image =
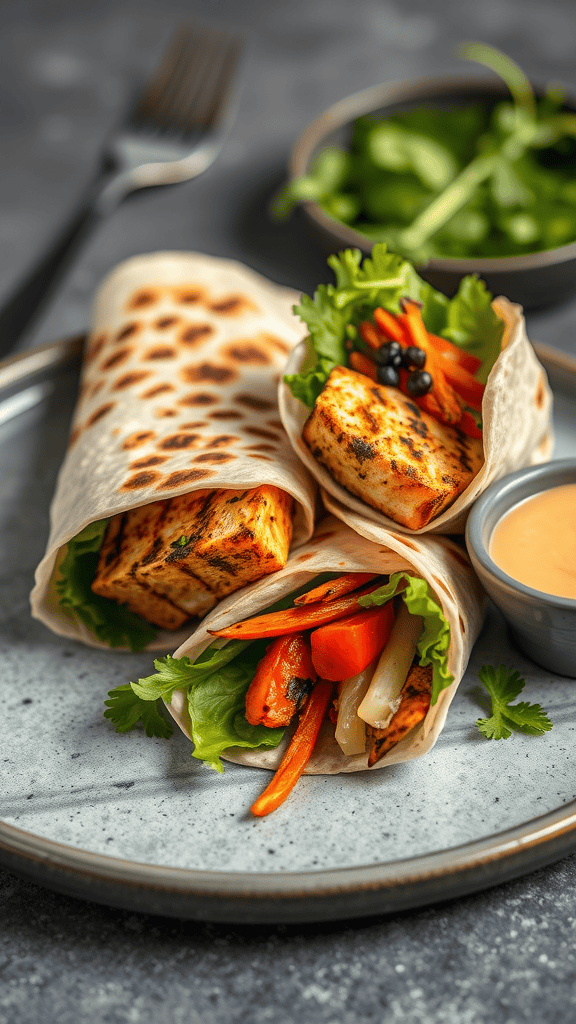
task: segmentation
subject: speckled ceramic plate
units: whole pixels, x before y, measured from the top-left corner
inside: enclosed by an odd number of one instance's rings
[[[540,867],[576,849],[576,765],[573,754],[576,719],[575,681],[550,675],[527,660],[511,645],[501,618],[490,613],[438,744],[426,758],[377,773],[303,778],[289,801],[268,819],[252,819],[247,810],[265,781],[262,770],[229,765],[221,777],[191,759],[188,741],[179,732],[168,741],[149,739],[141,731],[118,736],[101,714],[108,689],[151,670],[150,656],[107,653],[57,638],[29,616],[28,597],[34,569],[44,549],[48,528],[47,511],[64,448],[76,388],[79,341],[55,343],[0,365],[0,645],[2,658],[0,740],[3,782],[0,798],[0,864],[9,869],[62,892],[113,905],[174,916],[243,922],[303,921],[365,916],[428,903],[480,889]],[[516,666],[526,677],[525,699],[542,703],[555,725],[543,738],[518,735],[499,743],[482,740],[473,724],[486,710],[476,676],[483,662]],[[576,361],[548,349],[539,349],[556,392],[557,457],[573,454],[576,440]]]

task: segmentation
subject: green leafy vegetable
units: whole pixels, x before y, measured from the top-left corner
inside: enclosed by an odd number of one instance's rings
[[[496,668],[485,664],[479,671],[479,679],[491,695],[492,713],[491,717],[477,720],[476,724],[482,735],[489,739],[497,740],[510,737],[513,731],[535,735],[540,735],[554,727],[540,705],[523,702],[512,705],[511,703],[524,689],[525,681],[516,670],[508,670],[503,664]]]
[[[313,406],[334,366],[347,364],[348,355],[346,344],[350,332],[378,306],[396,314],[400,313],[400,299],[406,295],[422,304],[422,316],[428,330],[443,336],[475,354],[483,362],[477,377],[484,381],[500,351],[504,325],[491,307],[491,296],[484,283],[475,277],[464,278],[455,297],[449,299],[418,276],[410,262],[389,251],[383,242],[374,246],[371,256],[363,259],[359,249],[349,249],[328,258],[328,263],[335,275],[335,284],[320,285],[312,298],[303,294],[300,305],[293,309],[307,325],[309,332],[308,354],[300,372],[284,378],[293,395],[309,407]]]
[[[104,717],[108,719],[114,724],[116,732],[122,733],[130,731],[141,723],[144,728],[146,735],[167,738],[172,735],[173,727],[160,713],[161,700],[151,702],[140,699],[134,692],[130,684],[126,684],[109,691],[108,695],[109,699],[104,702],[108,709],[104,712]]]
[[[59,566],[59,575],[56,585],[60,605],[65,609],[70,609],[100,641],[112,647],[128,647],[134,652],[142,650],[156,636],[156,631],[142,619],[124,607],[93,593],[91,588],[96,572],[99,551],[106,527],[106,519],[90,524],[67,544],[67,550]]]
[[[423,631],[418,643],[418,653],[421,665],[432,665],[433,672],[431,704],[435,704],[441,691],[450,685],[454,679],[447,669],[448,653],[450,638],[450,627],[427,582],[406,572],[396,572],[391,575],[388,583],[372,593],[359,598],[358,602],[362,607],[382,606],[399,593],[411,614],[421,616],[423,620]]]

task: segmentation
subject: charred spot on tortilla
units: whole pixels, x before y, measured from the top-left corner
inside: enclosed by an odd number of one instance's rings
[[[113,390],[117,391],[119,390],[123,390],[136,384],[145,379],[149,376],[149,371],[132,371],[118,378],[113,385]]]
[[[247,426],[245,429],[246,433],[269,440],[278,441],[279,439],[277,434],[272,432],[272,431],[257,427]]]
[[[319,542],[328,540],[334,537],[334,530],[329,530],[315,535],[315,541]]]
[[[116,351],[103,362],[100,367],[100,371],[106,371],[123,362],[129,357],[132,352],[132,347],[126,347]]]
[[[129,337],[133,336],[140,331],[142,325],[137,322],[131,322],[126,325],[117,333],[115,337],[115,341],[118,342],[122,341]]]
[[[94,361],[100,353],[107,340],[106,335],[101,335],[88,343],[85,358],[86,365],[87,365]]]
[[[179,322],[180,318],[176,316],[165,316],[159,318],[155,321],[154,326],[157,330],[165,330],[173,326]]]
[[[184,484],[190,483],[194,483],[201,479],[205,479],[214,475],[214,472],[210,470],[203,470],[195,469],[193,470],[182,470],[174,472],[164,479],[158,489],[162,490],[166,488],[178,487]]]
[[[127,308],[130,310],[139,309],[152,305],[158,301],[161,293],[158,289],[141,289],[132,296],[127,304]]]
[[[172,435],[159,442],[157,447],[161,450],[177,450],[186,449],[192,446],[200,439],[200,435],[192,433],[190,434],[181,432]]]
[[[541,409],[544,403],[544,381],[540,372],[535,398],[535,403],[537,408]]]
[[[411,529],[421,529],[452,503],[473,479],[483,462],[483,443],[439,422],[422,410],[419,418],[414,415],[414,404],[398,389],[375,384],[362,375],[344,367],[336,367],[331,373],[303,429],[303,440],[316,459],[325,465],[333,479],[350,492],[395,521]],[[378,431],[366,430],[367,413],[377,422]],[[421,423],[426,426],[426,437],[423,432]]]
[[[162,464],[168,459],[168,456],[151,455],[134,461],[130,464],[129,468],[132,470],[150,468],[150,467]]]
[[[284,431],[284,427],[282,423],[279,419],[269,419],[265,422],[271,427],[278,430],[282,433]]]
[[[222,453],[217,452],[213,453],[204,453],[194,457],[192,460],[193,463],[223,463],[237,458],[236,455],[229,453]]]
[[[151,431],[134,432],[133,434],[127,436],[123,443],[122,448],[125,450],[129,450],[140,446],[150,440],[154,439],[156,436],[155,432]]]
[[[446,593],[450,596],[452,596],[452,592],[442,580],[436,575],[432,575],[432,578],[439,587]]]
[[[154,416],[158,418],[169,418],[174,417],[178,414],[175,410],[170,407],[159,407],[154,410]]]
[[[157,385],[142,393],[141,397],[143,398],[150,399],[156,397],[161,394],[171,392],[174,390],[174,386],[170,384],[166,383],[162,383]]]
[[[90,398],[92,398],[101,391],[104,385],[104,381],[100,379],[94,383],[90,389]]]
[[[186,288],[179,288],[174,290],[173,293],[175,301],[185,305],[189,305],[201,302],[205,296],[205,292],[203,288],[192,287]]]
[[[211,324],[205,323],[198,323],[194,324],[189,324],[183,328],[178,337],[182,343],[192,346],[205,340],[214,333],[214,329]]]
[[[243,414],[237,411],[228,409],[221,410],[217,410],[208,414],[210,419],[219,420],[229,420],[227,419],[239,420],[244,418]]]
[[[254,453],[250,453],[251,458],[260,460],[264,461],[268,461],[272,462],[273,460],[268,456],[261,454]]]
[[[237,442],[241,439],[235,435],[223,434],[214,437],[206,443],[206,447],[210,449],[224,447]]]
[[[72,448],[78,439],[81,432],[79,428],[74,428],[71,432],[69,436],[68,443],[68,448]]]
[[[230,316],[234,316],[249,312],[258,312],[258,307],[250,300],[246,297],[241,295],[233,295],[214,301],[208,303],[208,308],[213,312],[220,315]]]
[[[275,348],[283,354],[288,355],[291,351],[291,347],[285,342],[279,338],[273,335],[267,333],[262,336],[268,344]]]
[[[121,486],[120,491],[133,490],[145,488],[151,486],[158,479],[159,473],[152,471],[148,472],[141,472],[136,474],[130,478]]]
[[[216,404],[219,400],[217,396],[206,392],[200,392],[198,393],[191,393],[179,399],[178,404],[185,406],[204,406],[212,404]]]
[[[184,367],[181,371],[181,377],[184,382],[189,383],[195,383],[210,382],[218,384],[228,383],[237,377],[237,371],[229,367],[208,362],[203,362],[194,366]]]
[[[275,452],[276,450],[275,446],[267,443],[257,444],[244,446],[244,450],[251,452]]]
[[[94,412],[92,414],[87,421],[86,426],[88,428],[92,426],[100,420],[106,415],[115,407],[116,403],[112,402],[113,403],[108,403],[102,406]]]
[[[146,360],[160,360],[174,358],[176,354],[176,350],[174,348],[167,346],[157,346],[147,351],[142,358]]]
[[[271,411],[275,408],[274,403],[265,399],[259,398],[253,395],[240,393],[235,396],[234,401],[239,404],[258,411]]]
[[[302,562],[306,561],[314,557],[314,555],[311,551],[307,553],[303,553],[299,555],[298,555],[296,560],[301,563]]]
[[[269,365],[272,361],[270,355],[263,348],[251,341],[232,343],[221,349],[221,355],[226,359],[243,364],[251,365]]]
[[[180,425],[182,430],[195,430],[209,426],[206,421],[201,420],[199,421],[195,421],[183,423]]]

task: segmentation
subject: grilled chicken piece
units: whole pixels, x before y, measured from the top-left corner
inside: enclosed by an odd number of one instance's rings
[[[430,706],[432,681],[432,667],[413,664],[401,691],[400,704],[387,727],[383,729],[377,729],[371,726],[366,727],[369,744],[368,766],[371,767],[387,753],[424,718]]]
[[[150,554],[143,559],[135,571],[139,580],[169,595],[178,604],[172,587],[186,575],[198,579],[218,598],[224,597],[248,583],[282,568],[286,561],[292,534],[293,499],[285,491],[266,485],[250,490],[234,490],[198,491],[159,503],[164,506]]]
[[[455,500],[475,476],[483,462],[482,440],[470,438],[457,429],[440,423],[421,409],[397,388],[377,384],[364,375],[344,367],[336,367],[331,373],[304,427],[303,438],[315,458],[325,465],[335,480],[367,503],[408,528],[418,529],[426,525]]]
[[[93,592],[124,604],[153,624],[168,629],[177,629],[189,618],[206,614],[220,598],[265,575],[273,572],[285,565],[292,536],[293,499],[277,487],[264,486],[250,490],[203,490],[152,503],[113,517],[109,522],[100,552],[97,570],[92,586]]]
[[[156,626],[170,630],[176,630],[189,618],[189,614],[175,605],[164,595],[155,592],[150,587],[136,579],[132,571],[135,564],[148,551],[160,510],[157,502],[129,513],[119,514],[110,518],[100,551],[96,575],[91,588],[96,594],[126,605],[134,612]]]

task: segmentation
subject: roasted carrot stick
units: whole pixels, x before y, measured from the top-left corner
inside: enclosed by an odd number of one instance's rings
[[[363,374],[371,379],[371,380],[376,381],[377,377],[376,372],[376,363],[363,353],[356,351],[351,351],[349,361],[351,367],[358,372]]]
[[[245,701],[245,716],[249,723],[256,725],[261,724],[272,728],[288,725],[296,712],[304,703],[317,677],[311,658],[310,641],[306,635],[300,633],[277,638],[269,646],[264,656],[259,663],[254,677],[247,691]]]
[[[360,609],[357,602],[359,597],[378,589],[379,583],[375,582],[368,585],[353,593],[330,602],[301,607],[290,608],[286,610],[268,613],[245,620],[222,629],[208,631],[213,635],[229,638],[256,639],[287,635],[314,628],[345,617],[353,611]]]
[[[471,413],[464,411],[459,422],[453,425],[455,429],[459,430],[468,436],[479,439],[483,437],[482,432],[478,427],[474,418]],[[435,418],[442,422],[439,406],[433,393],[429,393],[414,400],[418,406]]]
[[[483,437],[482,430],[477,425],[476,421],[470,412],[465,411],[463,414],[461,419],[457,425],[457,429],[460,430],[469,437],[479,439]]]
[[[384,309],[379,307],[374,310],[374,318],[378,326],[385,335],[387,339],[397,341],[404,347],[411,343],[406,340],[404,329],[400,321],[395,316]]]
[[[362,321],[359,325],[359,331],[362,338],[372,349],[379,349],[385,341],[375,326],[369,321]]]
[[[303,710],[296,730],[285,754],[273,778],[264,791],[251,807],[251,812],[256,816],[265,816],[277,808],[287,797],[295,785],[306,766],[313,751],[320,728],[326,712],[332,701],[334,690],[334,684],[321,680],[315,685]]]
[[[432,674],[432,666],[413,666],[408,675],[401,692],[401,701],[398,709],[385,729],[376,729],[370,726],[366,728],[370,743],[368,766],[372,766],[400,741],[413,727],[424,718],[429,708],[431,696]]]
[[[348,617],[314,630],[310,636],[313,666],[320,677],[331,681],[338,682],[351,678],[364,670],[383,650],[389,638],[394,616],[392,601],[383,606],[361,610]]]
[[[320,602],[330,602],[353,591],[377,578],[378,574],[364,573],[350,573],[326,582],[294,599],[294,604],[300,606]]]
[[[406,332],[410,344],[422,349],[427,353],[426,368],[431,375],[433,380],[432,392],[438,403],[442,419],[447,424],[457,424],[461,417],[463,409],[461,400],[453,388],[448,382],[442,364],[443,360],[435,351],[432,343],[429,338],[421,315],[419,303],[409,299],[402,299],[401,304],[403,312],[399,319]]]
[[[481,409],[485,386],[457,362],[451,362],[442,357],[441,362],[443,371],[448,382],[460,396],[466,404],[477,411]]]

